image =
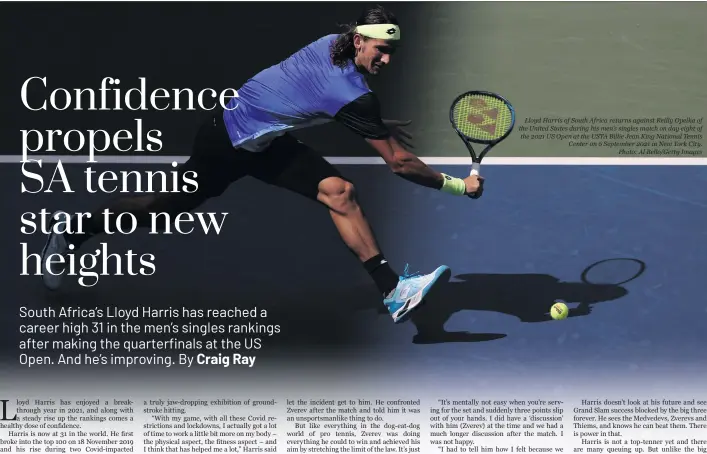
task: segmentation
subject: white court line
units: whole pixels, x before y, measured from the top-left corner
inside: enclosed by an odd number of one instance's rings
[[[621,165],[638,166],[643,165],[666,166],[698,166],[707,165],[707,158],[642,157],[488,157],[483,160],[482,165],[565,165],[569,166],[608,165]],[[182,163],[187,160],[188,156],[98,156],[94,159],[98,162],[88,163],[88,156],[62,155],[29,155],[28,160],[40,160],[44,163],[55,163],[60,161],[64,164],[169,164],[173,162]],[[335,165],[383,165],[384,161],[378,157],[325,157],[329,162]],[[470,165],[470,157],[420,157],[422,161],[430,165]],[[22,155],[6,155],[0,157],[0,164],[18,164],[22,162]]]

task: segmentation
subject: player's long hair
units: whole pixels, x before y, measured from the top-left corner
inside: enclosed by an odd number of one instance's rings
[[[358,25],[381,24],[392,24],[399,25],[397,19],[392,12],[385,9],[381,6],[376,7],[366,10],[355,23],[342,25],[344,30],[337,38],[330,48],[330,54],[333,64],[342,68],[346,67],[351,60],[355,57],[355,49],[353,40],[354,34],[354,30]]]

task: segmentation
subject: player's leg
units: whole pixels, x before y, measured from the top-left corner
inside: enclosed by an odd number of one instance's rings
[[[253,176],[267,183],[296,192],[327,207],[334,223],[344,243],[359,259],[383,295],[384,302],[396,323],[406,320],[413,309],[419,306],[428,292],[441,277],[449,277],[448,268],[443,266],[428,275],[418,276],[407,274],[407,267],[404,275],[400,276],[393,270],[381,251],[373,231],[357,198],[354,185],[341,175],[339,171],[316,152],[287,134],[275,140],[266,151],[258,154],[254,166]]]
[[[383,260],[379,246],[369,223],[356,197],[354,184],[338,176],[325,177],[319,182],[316,199],[327,207],[334,223],[342,239],[352,252],[358,257],[361,262],[366,263],[375,258]],[[386,285],[395,285],[398,275],[390,274],[395,276],[395,281],[390,282]]]
[[[43,276],[44,283],[51,290],[57,289],[61,285],[64,268],[63,264],[58,263],[49,269],[47,259],[54,254],[63,255],[77,252],[82,245],[90,239],[102,235],[106,230],[115,231],[117,216],[122,213],[130,213],[134,215],[140,228],[152,227],[153,213],[168,213],[172,218],[180,213],[194,210],[210,198],[220,195],[233,182],[245,175],[246,166],[244,161],[248,156],[233,149],[221,122],[210,118],[201,125],[194,142],[192,154],[188,161],[177,169],[181,183],[183,175],[197,182],[198,187],[188,186],[191,192],[161,193],[115,198],[100,206],[91,213],[91,217],[83,220],[84,231],[77,234],[49,235],[42,253],[42,260],[45,265]],[[104,219],[104,212],[107,208],[112,215]],[[164,226],[156,225],[159,232]],[[66,219],[65,214],[58,218]]]
[[[384,297],[384,304],[396,323],[404,322],[416,308],[422,304],[425,296],[443,276],[449,277],[448,267],[441,266],[434,272],[424,276],[410,275],[406,265],[403,276],[398,276],[393,272],[378,245],[371,227],[356,197],[355,188],[351,182],[341,177],[326,177],[319,183],[317,199],[326,206],[342,238],[349,248],[356,254],[379,287]]]

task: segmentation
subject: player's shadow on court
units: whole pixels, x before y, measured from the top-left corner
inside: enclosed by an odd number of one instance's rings
[[[628,294],[628,290],[620,285],[592,285],[579,282],[564,282],[555,277],[545,274],[463,274],[446,284],[411,320],[418,330],[412,341],[415,343],[474,342],[496,340],[507,336],[503,334],[491,333],[451,332],[446,330],[445,325],[454,314],[464,311],[492,311],[517,317],[521,322],[530,323],[550,321],[549,309],[556,299],[564,300],[570,308],[569,318],[590,315],[593,304],[616,300]],[[383,308],[379,313],[386,313]]]
[[[374,285],[325,289],[320,284],[294,293],[290,287],[270,287],[253,282],[247,291],[239,288],[202,285],[181,281],[183,285],[168,285],[164,282],[150,281],[133,290],[116,279],[107,288],[78,290],[58,293],[52,298],[43,298],[44,302],[54,307],[109,307],[126,308],[140,306],[156,309],[185,307],[194,308],[265,308],[270,312],[267,323],[281,325],[282,332],[266,343],[279,351],[287,351],[324,345],[338,347],[337,354],[346,346],[354,346],[367,339],[359,320],[352,316],[351,311],[375,309],[390,319]],[[505,333],[474,333],[466,331],[449,332],[444,327],[454,314],[465,311],[490,311],[510,315],[525,323],[537,323],[551,320],[548,312],[554,300],[559,299],[566,301],[570,308],[570,318],[590,315],[593,304],[618,300],[629,293],[622,285],[599,285],[580,282],[564,282],[549,274],[462,274],[443,286],[439,290],[411,320],[418,331],[413,338],[413,343],[479,342],[505,338]],[[150,320],[154,325],[168,325],[183,320],[158,317]],[[131,335],[132,339],[148,339],[154,337],[145,333]],[[194,333],[181,333],[175,337],[187,340],[194,338]],[[213,339],[226,338],[229,334],[212,334]],[[226,318],[220,318],[219,323],[229,322]],[[205,325],[208,320],[194,321]],[[123,339],[121,335],[108,336]]]

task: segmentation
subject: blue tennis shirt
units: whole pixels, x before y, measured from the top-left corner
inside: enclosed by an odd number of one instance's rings
[[[260,72],[248,80],[238,91],[238,96],[231,99],[223,115],[225,125],[233,146],[251,151],[262,151],[275,138],[293,130],[309,127],[337,120],[364,137],[379,138],[388,136],[388,131],[382,123],[378,100],[369,88],[363,74],[359,72],[352,62],[343,69],[333,64],[330,55],[330,47],[338,35],[333,34],[322,37],[301,49],[283,61]]]

